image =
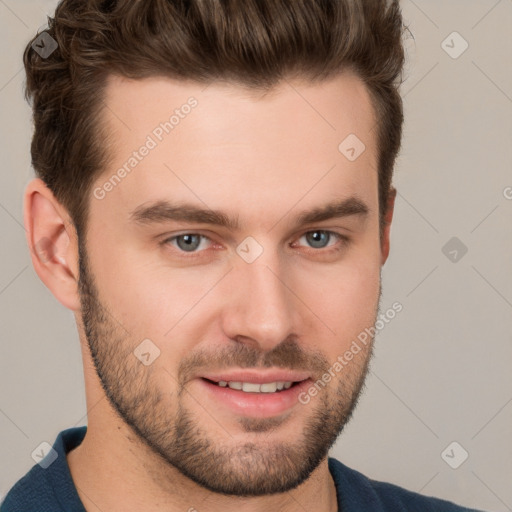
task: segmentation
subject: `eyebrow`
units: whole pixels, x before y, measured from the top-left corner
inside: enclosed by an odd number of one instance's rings
[[[140,205],[130,212],[130,220],[138,224],[145,225],[160,223],[168,221],[179,221],[191,223],[209,224],[224,227],[233,231],[241,230],[238,217],[232,217],[221,211],[201,208],[189,203],[172,203],[166,200],[160,200],[152,203]],[[296,217],[295,227],[332,219],[355,216],[365,219],[371,209],[359,198],[353,196],[342,200],[336,200],[319,207],[303,211]]]

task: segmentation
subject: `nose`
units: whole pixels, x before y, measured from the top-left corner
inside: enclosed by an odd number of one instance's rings
[[[250,345],[263,351],[271,350],[285,340],[299,328],[299,317],[296,308],[297,301],[286,280],[286,274],[276,260],[272,259],[273,264],[266,258],[261,257],[254,262],[250,263],[243,261],[236,262],[235,267],[228,275],[229,281],[223,284],[229,288],[228,294],[229,298],[224,304],[222,319],[224,332],[228,337]]]

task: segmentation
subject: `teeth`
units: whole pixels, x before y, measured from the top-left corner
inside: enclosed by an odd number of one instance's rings
[[[260,384],[260,391],[266,393],[271,393],[276,391],[277,389],[277,383],[275,382],[271,383]]]
[[[218,384],[221,387],[228,387],[232,389],[241,390],[245,392],[254,393],[258,392],[267,393],[271,393],[285,389],[288,389],[292,386],[293,382],[285,382],[281,381],[261,384],[244,382],[229,381],[231,382],[223,381],[219,381]]]
[[[261,385],[254,383],[245,383],[245,381],[242,385],[242,390],[245,392],[260,392]],[[231,382],[230,385],[231,387]]]

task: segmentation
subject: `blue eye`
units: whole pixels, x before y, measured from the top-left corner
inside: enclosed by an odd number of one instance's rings
[[[310,248],[314,249],[318,249],[317,253],[329,252],[339,250],[349,244],[349,239],[345,236],[335,232],[327,230],[313,230],[307,232],[297,240],[305,239]],[[178,253],[198,254],[208,247],[211,242],[210,238],[202,234],[190,232],[172,236],[166,239],[161,243],[164,245],[170,245],[176,249]],[[321,251],[321,249],[326,249],[326,251]]]
[[[303,235],[306,239],[308,243],[314,248],[322,248],[326,247],[331,238],[332,233],[327,231],[322,231],[319,230],[315,231],[311,231]]]
[[[198,234],[194,233],[185,234],[174,236],[164,241],[166,243],[175,241],[178,248],[185,252],[197,252],[196,250],[201,244],[201,240],[208,238],[203,235]]]

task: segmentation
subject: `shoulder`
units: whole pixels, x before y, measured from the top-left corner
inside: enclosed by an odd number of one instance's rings
[[[414,510],[420,510],[424,512],[480,512],[474,509],[465,508],[448,501],[433,497],[429,497],[406,489],[390,483],[370,479],[361,473],[346,466],[336,459],[329,457],[328,462],[330,471],[335,482],[338,495],[339,505],[346,510],[355,510],[364,505],[365,510],[379,512],[391,511],[396,512],[404,512]]]
[[[15,485],[11,488],[3,501],[0,505],[0,512],[14,512],[30,510],[51,510],[46,507],[52,504],[55,498],[52,495],[51,485],[44,470],[39,465],[35,465],[28,473],[15,483]]]
[[[23,477],[14,484],[0,504],[0,512],[25,512],[29,510],[40,512],[54,512],[62,510],[73,511],[78,510],[82,512],[84,509],[81,505],[72,480],[66,458],[66,454],[83,440],[87,427],[79,427],[65,430],[59,433],[56,440],[51,449],[43,449],[45,453],[41,461],[33,466]]]

